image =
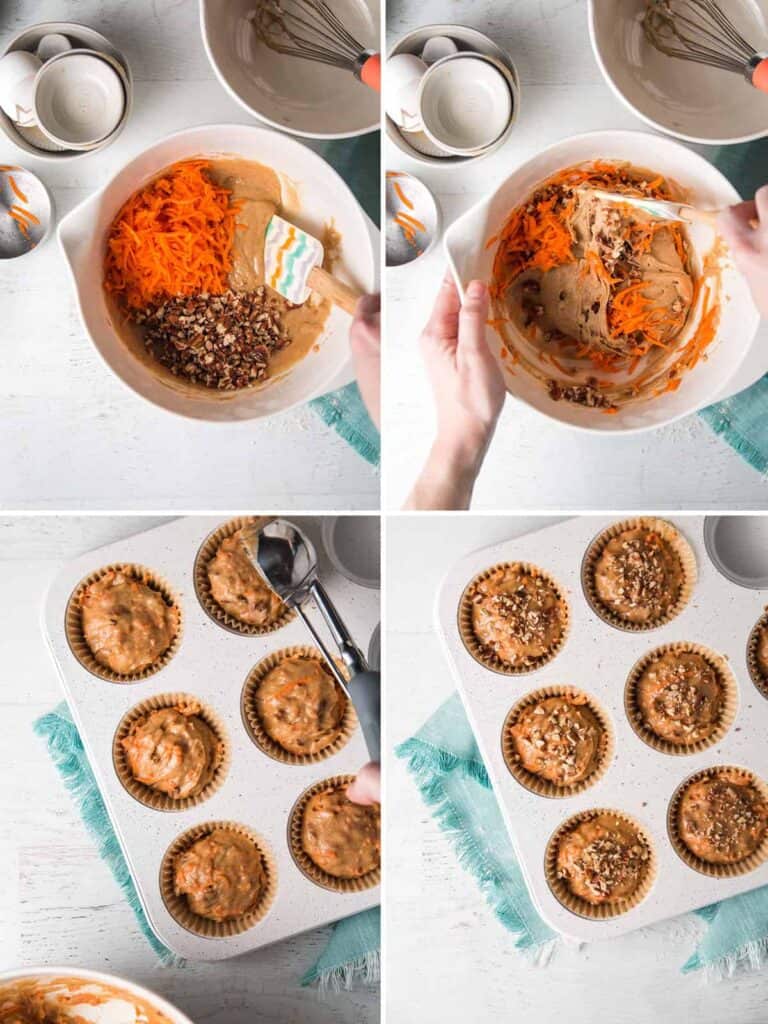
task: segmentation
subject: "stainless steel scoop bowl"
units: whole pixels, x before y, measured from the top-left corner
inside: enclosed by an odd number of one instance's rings
[[[380,758],[380,673],[370,670],[362,651],[355,643],[317,574],[317,553],[310,539],[295,525],[284,519],[275,519],[260,529],[247,529],[242,532],[243,541],[254,565],[269,586],[285,603],[299,614],[316,642],[336,680],[350,698],[356,711],[371,759],[378,762]],[[334,656],[307,613],[306,605],[312,599],[323,618],[334,641],[349,678],[339,669]]]

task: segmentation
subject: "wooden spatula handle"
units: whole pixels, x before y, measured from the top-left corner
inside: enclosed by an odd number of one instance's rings
[[[329,300],[353,316],[358,300],[363,296],[362,292],[340,281],[320,267],[316,267],[310,272],[307,282],[308,286],[322,297]]]

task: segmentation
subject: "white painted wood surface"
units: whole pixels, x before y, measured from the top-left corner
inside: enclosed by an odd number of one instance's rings
[[[72,287],[56,240],[52,240],[28,258],[0,267],[0,506],[8,509],[207,510],[249,507],[307,509],[378,507],[379,475],[307,406],[258,423],[223,425],[185,421],[153,407],[128,391],[102,363],[80,323]],[[142,149],[170,132],[203,123],[255,123],[218,83],[203,51],[197,0],[123,2],[112,0],[9,0],[0,6],[0,43],[32,23],[54,20],[81,22],[99,30],[127,55],[135,77],[134,112],[122,136],[102,153],[55,165],[26,155],[0,135],[0,163],[22,162],[50,187],[60,219]]]
[[[386,1024],[464,1024],[468,1021],[510,1021],[631,1024],[695,1022],[699,1024],[764,1024],[768,1017],[768,971],[708,985],[701,974],[684,976],[678,971],[693,951],[701,927],[692,917],[638,932],[614,941],[577,948],[560,947],[548,967],[536,967],[515,949],[510,935],[493,916],[472,877],[460,867],[449,841],[432,819],[402,761],[389,758],[386,795],[388,808],[385,915]],[[387,520],[387,685],[385,689],[388,750],[410,736],[454,689],[433,625],[433,609],[436,592],[449,566],[465,553],[558,521],[539,517],[455,516],[432,517],[404,516]]]
[[[165,521],[147,517],[20,517],[0,520],[0,662],[3,666],[0,704],[0,970],[37,965],[65,965],[111,971],[147,985],[179,1006],[197,1024],[371,1024],[378,1020],[378,992],[375,988],[320,997],[316,990],[299,988],[299,979],[323,949],[331,929],[320,929],[233,961],[191,965],[183,969],[160,968],[108,869],[100,858],[40,740],[32,732],[33,721],[63,699],[57,674],[38,625],[43,596],[51,579],[65,560]]]
[[[478,509],[561,510],[663,508],[668,509],[763,508],[768,500],[767,484],[695,415],[668,428],[634,438],[602,438],[576,433],[549,422],[518,402],[508,400],[477,487],[473,507]],[[388,0],[388,44],[412,29],[431,23],[461,23],[479,29],[510,51],[523,82],[520,119],[507,143],[492,156],[456,170],[416,163],[387,141],[388,169],[404,169],[420,177],[437,195],[446,226],[495,187],[516,166],[542,148],[570,134],[599,129],[647,129],[646,125],[626,110],[602,78],[589,46],[586,0]],[[388,332],[385,437],[385,503],[388,508],[400,508],[425,456],[433,434],[432,401],[416,342],[443,273],[443,253],[440,245],[420,262],[386,272]]]

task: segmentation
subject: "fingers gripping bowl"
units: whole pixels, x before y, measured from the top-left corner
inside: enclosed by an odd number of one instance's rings
[[[174,375],[143,351],[142,345],[127,343],[113,303],[101,284],[110,229],[125,203],[172,165],[197,158],[247,161],[272,168],[280,180],[281,215],[321,239],[330,222],[341,241],[340,258],[333,273],[369,292],[375,289],[376,269],[375,231],[344,182],[321,158],[296,141],[255,126],[221,125],[187,129],[158,142],[131,161],[100,191],[62,220],[58,235],[72,274],[83,323],[97,350],[111,370],[133,391],[161,408],[190,418],[223,422],[256,419],[284,411],[332,388],[348,368],[348,316],[335,307],[329,312],[322,334],[302,359],[260,385],[227,392],[195,386]]]
[[[570,426],[594,432],[626,433],[662,426],[707,405],[722,395],[747,354],[760,321],[744,281],[737,272],[709,225],[686,225],[684,258],[696,296],[682,328],[672,337],[661,338],[660,350],[672,360],[704,329],[707,310],[703,287],[697,288],[711,269],[717,315],[710,317],[711,339],[691,369],[684,371],[671,390],[655,386],[638,399],[589,405],[562,393],[581,380],[570,365],[563,370],[546,337],[543,360],[519,359],[519,352],[531,356],[529,336],[524,322],[489,325],[487,339],[502,365],[508,392],[552,419]],[[517,209],[527,210],[532,196],[550,179],[569,168],[607,164],[646,168],[666,182],[676,183],[694,205],[709,210],[739,201],[737,193],[715,168],[677,143],[638,132],[597,132],[566,139],[547,149],[514,171],[492,196],[461,217],[446,233],[446,250],[460,288],[475,276],[491,284],[495,281],[498,238]],[[613,389],[616,383],[632,382],[644,368],[628,358],[618,374],[611,364],[611,374],[600,374]]]

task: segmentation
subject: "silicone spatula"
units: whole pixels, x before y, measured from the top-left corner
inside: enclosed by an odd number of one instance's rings
[[[324,250],[320,241],[275,214],[268,224],[265,239],[265,280],[268,285],[291,303],[300,305],[307,301],[313,291],[352,315],[362,292],[340,281],[322,267]]]

